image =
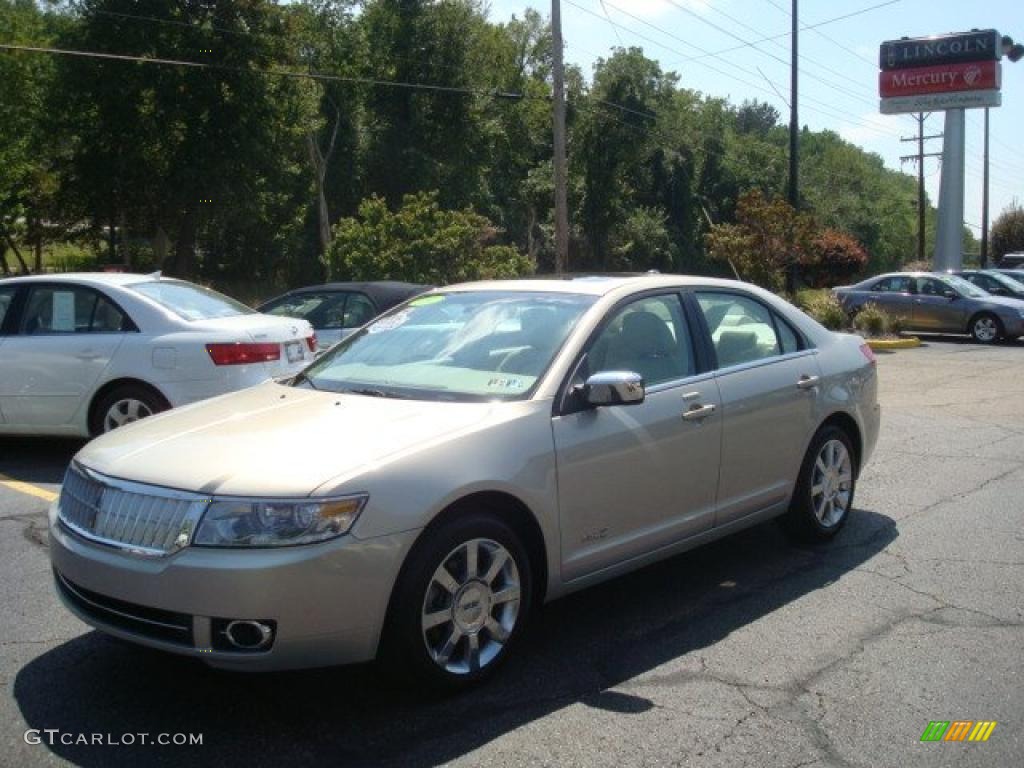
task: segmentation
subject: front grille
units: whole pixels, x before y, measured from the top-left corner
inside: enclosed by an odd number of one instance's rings
[[[201,496],[107,478],[72,464],[66,472],[58,506],[60,519],[71,531],[91,540],[146,555],[165,555],[188,544],[196,524],[209,500]]]
[[[138,605],[99,594],[75,584],[55,569],[54,573],[58,589],[65,599],[86,616],[94,619],[99,623],[119,628],[146,637],[187,646],[193,646],[192,619],[190,615]]]

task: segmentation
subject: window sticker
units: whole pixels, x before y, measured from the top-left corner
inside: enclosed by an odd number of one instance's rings
[[[496,377],[490,379],[487,383],[488,388],[505,389],[521,389],[523,384],[522,379],[501,377]]]
[[[443,302],[445,300],[445,296],[441,295],[426,295],[412,300],[409,304],[410,307],[417,307],[433,305]]]
[[[52,295],[52,305],[51,330],[57,332],[75,332],[75,293],[70,291],[54,291]]]
[[[393,330],[403,325],[409,319],[410,313],[407,308],[393,315],[380,319],[369,326],[368,333],[373,334]]]

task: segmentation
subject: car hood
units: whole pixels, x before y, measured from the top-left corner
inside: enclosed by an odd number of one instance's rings
[[[427,448],[489,423],[504,403],[448,403],[391,399],[339,394],[284,386],[272,382],[151,417],[103,435],[85,446],[75,459],[95,471],[117,478],[206,494],[284,497],[303,497],[334,478],[358,475],[410,451]]]

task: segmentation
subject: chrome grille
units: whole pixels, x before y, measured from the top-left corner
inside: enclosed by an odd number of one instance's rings
[[[209,499],[198,495],[108,478],[72,463],[66,473],[58,506],[60,520],[72,531],[88,539],[127,550],[136,554],[156,556],[168,554],[188,544],[197,523]]]

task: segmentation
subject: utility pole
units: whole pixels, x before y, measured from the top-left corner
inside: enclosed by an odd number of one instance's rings
[[[942,138],[942,134],[924,136],[924,122],[930,114],[919,113],[913,117],[918,123],[918,135],[914,137],[901,137],[901,142],[917,141],[918,151],[916,155],[907,155],[900,158],[901,162],[911,161],[916,162],[918,170],[918,198],[917,205],[918,217],[917,260],[922,262],[925,258],[926,200],[924,173],[924,161],[926,157],[938,157],[942,153],[924,153],[924,142],[931,139]]]
[[[798,81],[798,0],[792,0],[791,23],[791,74],[789,164],[788,196],[790,205],[797,211],[799,204],[798,174],[799,160]],[[790,260],[786,275],[786,291],[792,297],[796,290],[797,267],[794,254],[791,253]]]
[[[560,0],[552,0],[551,18],[553,42],[553,124],[555,207],[555,273],[562,276],[568,268],[568,246],[569,242],[567,188],[568,179],[566,141],[566,109],[564,76],[563,43],[560,8]]]
[[[983,175],[982,230],[980,257],[980,267],[985,270],[988,265],[989,223],[989,107],[984,109],[984,160]]]

